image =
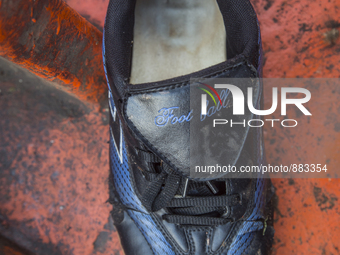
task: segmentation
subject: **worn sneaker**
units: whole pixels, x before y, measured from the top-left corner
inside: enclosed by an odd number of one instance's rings
[[[103,50],[104,65],[109,89],[109,103],[112,117],[110,123],[110,201],[113,205],[112,216],[126,255],[137,254],[143,255],[154,254],[268,254],[273,236],[271,199],[273,190],[269,179],[239,179],[225,178],[195,179],[190,177],[189,164],[190,149],[189,128],[191,118],[195,118],[195,113],[189,113],[190,78],[256,78],[261,76],[262,69],[260,32],[255,12],[248,0],[110,0],[104,29]],[[230,163],[235,165],[250,164],[258,165],[264,162],[262,132],[260,128],[240,135],[239,147],[228,143],[219,151],[231,157]],[[263,89],[259,84],[260,98]],[[161,112],[163,119],[157,120]],[[174,106],[177,112],[171,111]]]

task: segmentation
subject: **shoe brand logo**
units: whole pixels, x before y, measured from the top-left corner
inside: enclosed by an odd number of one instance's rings
[[[173,125],[179,123],[189,122],[192,120],[194,111],[192,110],[187,114],[176,116],[176,111],[178,111],[180,107],[174,106],[176,107],[162,108],[157,112],[161,115],[156,116],[155,121],[155,125],[159,127],[163,127],[169,124]],[[200,83],[201,84],[207,88],[202,88],[200,87],[199,89],[205,92],[211,97],[215,104],[213,113],[209,113],[208,116],[211,116],[222,108],[226,108],[229,102],[226,100],[228,96],[229,91],[227,90],[222,90],[221,94],[219,95],[215,89],[209,85],[208,84]],[[201,115],[201,121],[205,120],[205,118],[206,117]],[[203,94],[204,97],[208,105],[206,94]],[[215,94],[218,100],[219,101],[216,101],[214,96]],[[213,94],[210,92],[211,90]]]
[[[163,127],[169,123],[172,125],[176,124],[177,123],[190,122],[193,116],[193,114],[192,116],[193,111],[190,111],[189,114],[186,115],[176,116],[175,111],[179,109],[179,107],[171,107],[169,108],[163,108],[157,112],[161,115],[159,115],[155,117],[155,125],[159,127]]]

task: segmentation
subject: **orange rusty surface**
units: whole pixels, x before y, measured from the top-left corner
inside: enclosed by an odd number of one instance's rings
[[[99,4],[98,1],[88,0],[65,0],[65,1],[69,6],[73,8],[80,14],[87,19],[93,24],[99,27],[103,27],[104,25],[104,17],[106,16],[107,8],[109,1],[110,0],[101,0]]]
[[[94,254],[102,252],[109,254],[118,254],[119,240],[109,215],[111,208],[107,202],[108,196],[108,112],[97,107],[89,109],[82,102],[62,91],[55,89],[52,85],[2,59],[0,65],[0,109],[0,113],[0,236],[17,244],[18,247],[36,254],[50,255],[65,254]]]
[[[336,37],[331,41],[325,36],[329,31],[340,28],[340,1],[280,0],[253,0],[254,5],[259,17],[262,33],[265,56],[264,77],[289,78],[301,77],[306,78],[318,77],[327,78],[340,78],[340,40]],[[277,197],[277,205],[275,209],[275,234],[273,250],[273,254],[283,255],[300,254],[340,254],[340,245],[338,241],[340,233],[340,179],[273,179]],[[312,92],[314,102],[311,106],[315,116],[323,116],[318,119],[311,117],[309,124],[304,122],[304,133],[297,129],[274,131],[270,129],[265,129],[265,143],[268,161],[273,164],[306,163],[319,162],[323,164],[327,164],[330,169],[338,170],[340,162],[340,105],[339,101],[340,87],[325,87],[321,92],[329,97],[318,98],[318,90]],[[270,107],[271,88],[267,87],[265,91],[265,100],[266,110]],[[296,113],[288,111],[288,116],[296,119]]]
[[[101,47],[102,33],[61,0],[18,0],[14,1],[10,0],[0,0],[0,55],[42,77],[55,82],[68,91],[72,92],[82,99],[92,102],[97,102],[102,100],[105,96],[106,87],[105,78],[103,72]]]
[[[96,109],[89,110],[86,106],[52,89],[43,90],[43,85],[34,90],[29,90],[30,84],[23,85],[15,79],[16,72],[10,70],[0,75],[0,97],[0,107],[7,110],[0,112],[0,131],[7,136],[0,136],[0,150],[7,152],[0,155],[0,183],[2,188],[0,192],[0,233],[8,239],[35,254],[121,254],[118,237],[109,218],[110,207],[105,203],[107,199],[108,155],[108,136],[107,113]],[[265,57],[264,76],[281,78],[308,77],[340,77],[340,39],[335,38],[331,40],[324,35],[331,31],[340,28],[340,0],[323,1],[307,0],[252,0],[261,25]],[[273,255],[310,254],[339,254],[340,212],[339,207],[340,179],[273,179],[277,197],[275,208],[275,233]],[[311,91],[317,103],[312,107],[317,116],[325,115],[318,120],[311,118],[303,133],[292,130],[279,132],[275,129],[265,129],[265,143],[268,162],[272,164],[307,163],[319,162],[328,164],[330,168],[337,169],[339,164],[340,134],[340,117],[339,88],[328,89],[327,100],[317,97],[317,91]],[[102,25],[108,1],[84,0],[67,0],[68,4],[96,25]],[[270,105],[271,87],[266,87],[265,92],[265,105]],[[61,26],[58,36],[64,34],[69,50],[72,45]],[[102,91],[93,89],[93,99],[102,96]],[[62,39],[49,50],[60,50]],[[94,72],[102,73],[101,63],[93,68]],[[49,74],[59,74],[58,65]],[[35,64],[27,69],[41,65],[38,59]],[[288,112],[289,116],[296,117],[296,112]],[[55,59],[45,61],[53,66]],[[51,31],[57,31],[58,26],[54,26]]]
[[[3,255],[21,255],[25,254],[21,252],[16,250],[16,249],[11,246],[2,246],[1,248],[0,246],[0,251],[4,252],[3,253]]]
[[[26,250],[20,249],[17,245],[5,239],[2,239],[0,235],[0,254],[5,255],[24,255],[31,254]]]

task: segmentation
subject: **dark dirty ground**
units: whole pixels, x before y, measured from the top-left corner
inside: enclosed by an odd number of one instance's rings
[[[117,236],[109,214],[110,207],[106,202],[108,195],[107,189],[108,161],[108,114],[105,110],[93,109],[72,96],[57,89],[51,84],[41,79],[5,60],[0,57],[0,234],[0,255],[1,248],[7,247],[15,242],[22,249],[37,254],[72,254],[92,254],[109,251],[105,254],[118,254],[119,245]]]
[[[122,254],[118,238],[109,215],[110,207],[107,203],[108,145],[107,113],[102,110],[94,109],[72,97],[53,88],[40,79],[0,59],[0,251],[7,251],[3,254],[16,254],[14,243],[20,244],[24,250],[36,254]],[[340,27],[339,13],[340,1],[298,0],[252,0],[258,14],[262,32],[265,60],[264,77],[340,77],[340,46],[339,39],[328,40],[324,35],[332,30]],[[339,236],[340,230],[340,212],[339,207],[340,179],[273,179],[276,190],[276,200],[274,220],[275,233],[273,255],[310,254],[321,255],[340,254]],[[296,132],[275,133],[266,128],[264,135],[268,162],[273,164],[280,163],[301,162],[308,163],[317,160],[337,169],[340,163],[339,151],[340,145],[340,108],[338,91],[329,91],[328,101],[320,101],[315,109],[325,114],[318,122],[311,123],[319,128],[317,133],[311,128],[304,133]],[[99,27],[102,27],[108,0],[99,1],[91,0],[67,0],[68,4]],[[269,107],[270,102],[266,100],[265,105]],[[293,144],[290,137],[295,137]]]

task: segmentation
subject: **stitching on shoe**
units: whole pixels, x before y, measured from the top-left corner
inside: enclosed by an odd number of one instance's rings
[[[239,231],[241,224],[240,226],[240,221],[233,223],[230,230],[228,234],[224,240],[221,244],[219,248],[215,251],[215,254],[218,255],[223,254],[226,249],[229,249],[231,244],[233,240],[232,240],[235,235]]]
[[[209,243],[209,245],[207,241],[206,241],[204,245],[204,250],[206,254],[211,254],[210,249],[209,249],[211,245],[212,239],[213,228],[211,227],[209,227],[207,232],[206,233],[206,240],[210,240]]]
[[[128,216],[129,217],[131,217],[130,218],[135,226],[136,226],[140,233],[143,237],[145,241],[149,247],[153,254],[154,254],[153,248],[152,246],[147,240],[145,236],[139,227],[138,227],[136,222],[129,214],[128,210],[125,211]]]
[[[192,254],[195,253],[195,248],[194,241],[192,235],[192,231],[191,229],[187,229],[186,231],[189,237],[189,239],[190,245],[189,250]]]
[[[165,236],[171,241],[170,243],[180,254],[184,254],[186,255],[190,254],[190,246],[189,244],[188,251],[188,252],[183,251],[183,249],[178,245],[177,241],[173,238],[171,234],[169,234],[166,228],[161,222],[161,221],[158,216],[154,213],[152,213],[150,214],[156,224],[160,229],[160,230],[164,236]],[[185,234],[187,243],[189,241],[190,241],[186,233],[185,229],[183,229],[183,230]],[[180,228],[182,228],[181,225]]]

